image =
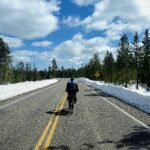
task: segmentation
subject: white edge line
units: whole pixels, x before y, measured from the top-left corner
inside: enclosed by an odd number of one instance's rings
[[[37,94],[38,93],[42,92],[43,90],[47,90],[45,89],[49,88],[49,86],[52,86],[50,88],[54,86],[55,84],[54,85],[50,85],[47,87],[48,88],[41,87],[44,88],[42,91],[37,92],[34,93],[20,99],[5,105],[0,107],[0,109],[4,108],[8,106],[21,101],[29,97]],[[24,93],[22,94],[26,94],[28,93]],[[33,91],[28,91],[31,92]],[[37,88],[36,90],[38,90]],[[19,96],[18,94],[17,96]],[[56,83],[57,83],[57,82],[56,81]]]
[[[119,110],[123,113],[128,116],[132,119],[140,124],[144,127],[148,129],[149,129],[149,126],[148,126],[144,123],[139,120],[128,113],[116,105],[105,98],[99,95],[102,99],[110,104]],[[92,90],[93,93],[98,94],[97,92],[93,91]],[[87,85],[83,84],[84,86],[89,87]]]

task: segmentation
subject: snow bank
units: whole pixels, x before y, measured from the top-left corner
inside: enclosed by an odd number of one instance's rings
[[[47,86],[55,83],[58,82],[58,79],[50,79],[50,80],[34,81],[30,81],[22,82],[14,84],[0,85],[0,101],[5,100],[12,97],[31,91]]]
[[[102,91],[103,92],[116,97],[127,103],[132,105],[148,113],[150,113],[150,92],[146,91],[145,89],[139,88],[139,90],[134,89],[131,85],[129,88],[121,87],[123,86],[118,86],[110,84],[103,83],[99,81],[93,81],[85,78],[81,78],[78,80],[86,84]]]

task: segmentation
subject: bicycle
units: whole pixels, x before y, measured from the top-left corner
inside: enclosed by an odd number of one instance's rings
[[[69,109],[72,115],[73,113],[74,105],[75,99],[75,95],[72,94],[68,96],[69,108]]]

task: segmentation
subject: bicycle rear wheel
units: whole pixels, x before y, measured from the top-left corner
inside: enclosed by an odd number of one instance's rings
[[[69,109],[71,113],[73,113],[74,105],[74,98],[72,96],[69,100]]]

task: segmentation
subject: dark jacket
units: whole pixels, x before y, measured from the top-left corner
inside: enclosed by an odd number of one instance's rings
[[[70,94],[74,94],[75,96],[76,92],[78,92],[79,91],[77,83],[73,81],[69,81],[67,84],[66,88],[66,92],[70,95]]]

